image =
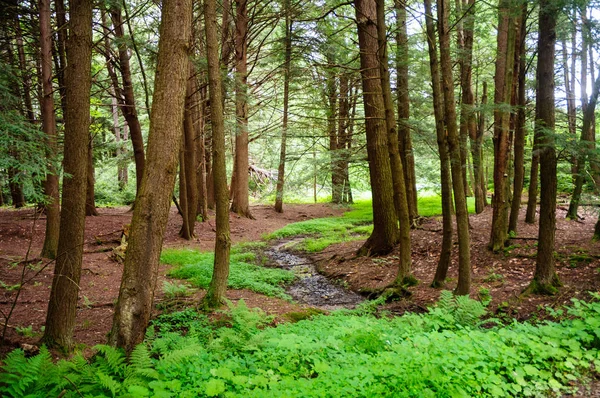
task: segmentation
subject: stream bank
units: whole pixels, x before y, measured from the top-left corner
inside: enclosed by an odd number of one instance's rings
[[[264,252],[266,255],[277,267],[293,271],[297,278],[286,290],[289,295],[296,301],[303,304],[307,304],[313,307],[325,310],[352,309],[358,304],[364,301],[364,297],[348,289],[341,284],[329,279],[318,272],[315,264],[310,258],[297,255],[292,253],[285,248],[295,241],[285,240],[277,243]]]

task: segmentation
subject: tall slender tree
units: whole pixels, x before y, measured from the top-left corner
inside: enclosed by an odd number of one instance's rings
[[[129,353],[143,340],[151,311],[158,273],[159,260],[171,202],[171,196],[175,182],[178,155],[181,143],[186,87],[188,76],[192,12],[192,0],[163,0],[162,6],[158,54],[148,143],[147,162],[134,209],[119,295],[115,309],[112,329],[109,336],[109,344],[123,348]]]
[[[462,165],[460,157],[460,145],[456,120],[456,114],[454,98],[454,87],[452,73],[452,63],[450,55],[450,35],[449,14],[450,8],[448,0],[438,0],[437,6],[438,24],[438,31],[440,46],[440,61],[444,102],[444,110],[450,158],[458,238],[459,254],[459,269],[458,284],[454,293],[461,295],[468,295],[470,291],[471,274],[470,259],[470,247],[469,224],[465,190],[463,185],[464,181],[462,177]]]
[[[72,335],[74,330],[81,272],[84,238],[87,166],[90,114],[92,27],[92,2],[88,0],[71,0],[70,7],[69,34],[66,48],[67,54],[65,113],[64,152],[63,162],[65,175],[63,179],[62,204],[58,250],[49,302],[44,335],[42,339],[47,345],[58,347],[68,351],[72,349],[73,343]]]
[[[249,175],[248,170],[249,166],[248,139],[248,88],[247,84],[248,74],[247,62],[248,30],[247,0],[236,0],[235,44],[236,72],[235,92],[236,112],[236,135],[235,139],[234,178],[232,178],[232,201],[231,210],[236,213],[242,216],[253,219],[249,205]]]
[[[42,90],[41,106],[42,112],[42,127],[47,138],[49,171],[44,182],[44,192],[49,202],[45,205],[46,217],[45,236],[41,256],[53,259],[57,256],[60,222],[59,186],[56,167],[54,163],[58,150],[58,139],[56,131],[56,116],[55,118],[52,78],[52,36],[51,21],[50,0],[40,0],[39,4],[40,46],[41,54],[40,58],[41,68]]]
[[[409,62],[407,22],[406,4],[405,0],[395,0],[396,22],[396,43],[397,47],[396,62],[397,86],[396,85],[397,100],[399,152],[402,161],[409,215],[412,223],[418,216],[417,195],[414,155],[412,143],[411,127],[409,123],[410,111],[410,104],[408,78]]]
[[[371,235],[359,250],[359,254],[382,254],[389,253],[398,241],[399,237],[396,211],[395,211],[393,186],[385,113],[385,106],[383,98],[378,51],[377,13],[375,0],[355,0],[356,19],[358,30],[364,108],[370,181],[373,200],[373,220],[374,228]]]
[[[290,73],[291,65],[292,43],[293,21],[291,15],[291,11],[290,0],[285,0],[284,4],[285,14],[285,49],[283,70],[284,78],[283,109],[283,115],[281,135],[280,152],[276,189],[276,198],[274,207],[276,212],[283,213],[283,199],[285,179],[285,171],[286,151],[288,127]]]
[[[390,83],[389,69],[388,65],[387,36],[385,20],[385,0],[376,0],[377,23],[379,64],[383,99],[385,108],[385,120],[387,133],[394,194],[394,202],[399,223],[399,237],[400,249],[399,270],[394,284],[400,286],[407,284],[412,284],[416,282],[411,273],[411,251],[409,206],[407,200],[406,188],[402,162],[399,154],[398,135]]]
[[[556,32],[556,19],[559,6],[554,0],[540,0],[539,15],[538,54],[536,77],[536,95],[535,134],[539,137],[541,174],[540,213],[538,239],[538,248],[535,271],[533,279],[527,290],[532,293],[545,294],[555,294],[560,283],[555,270],[554,252],[555,248],[556,211],[557,175],[557,162],[554,137],[555,121],[554,82],[554,71]]]
[[[432,282],[432,287],[442,287],[446,278],[449,266],[452,249],[452,237],[453,233],[452,216],[453,211],[450,160],[444,122],[444,100],[441,85],[440,72],[435,33],[434,21],[431,4],[431,0],[424,0],[427,39],[432,83],[432,92],[437,141],[440,160],[441,200],[442,200],[442,244],[439,258],[434,278]]]
[[[516,30],[517,26],[512,5],[512,0],[499,0],[497,47],[497,54],[495,71],[494,120],[494,195],[492,201],[493,211],[491,233],[489,248],[495,252],[503,249],[508,238],[508,212],[510,205],[508,196],[509,188],[508,166],[510,149],[509,144],[509,126],[511,110],[510,106],[514,72],[513,67],[514,61]]]
[[[227,186],[225,158],[225,137],[223,113],[223,102],[222,97],[223,93],[218,52],[216,0],[205,0],[204,7],[209,84],[209,92],[211,100],[211,115],[213,166],[213,173],[216,209],[216,231],[214,264],[212,278],[204,300],[204,306],[211,308],[218,307],[223,300],[227,286],[229,271],[230,238],[229,215],[229,196]]]

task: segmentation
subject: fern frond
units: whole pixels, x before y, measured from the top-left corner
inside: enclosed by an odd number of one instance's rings
[[[99,369],[104,373],[108,375],[113,375],[121,378],[124,376],[125,364],[125,356],[122,350],[106,345],[97,345],[93,348],[99,351],[95,358],[95,361]]]

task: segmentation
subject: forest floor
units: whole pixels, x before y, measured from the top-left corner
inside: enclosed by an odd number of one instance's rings
[[[537,226],[520,223],[518,235],[502,253],[494,254],[487,250],[492,211],[490,207],[480,215],[471,215],[471,259],[473,274],[471,298],[492,299],[488,310],[498,318],[523,320],[544,317],[543,306],[558,307],[569,303],[571,298],[589,298],[587,291],[600,291],[600,243],[591,241],[596,215],[592,210],[582,209],[580,221],[566,221],[562,207],[557,212],[556,254],[558,274],[563,284],[557,295],[550,297],[535,296],[521,297],[520,294],[530,281],[534,272],[537,241]],[[6,334],[7,342],[0,354],[23,344],[36,344],[43,330],[53,273],[53,264],[37,258],[43,244],[45,217],[36,218],[32,208],[18,210],[0,208],[0,325],[4,325],[7,314],[11,313]],[[82,276],[74,340],[85,346],[104,343],[112,322],[113,309],[118,293],[123,266],[111,257],[112,249],[117,246],[124,226],[130,222],[132,214],[127,208],[100,208],[98,217],[87,217]],[[339,243],[310,256],[321,273],[355,291],[383,287],[395,278],[398,253],[376,258],[356,257],[355,253],[362,241]],[[385,309],[397,315],[407,311],[422,312],[439,297],[440,290],[428,287],[435,272],[441,244],[441,216],[422,219],[420,227],[412,231],[412,257],[414,274],[421,283],[411,288],[412,296],[386,305]],[[231,214],[231,236],[234,243],[260,240],[263,235],[274,231],[290,223],[316,218],[341,215],[346,209],[324,204],[286,205],[284,214],[278,214],[269,206],[252,206],[252,213],[257,220],[250,220]],[[207,222],[196,224],[194,241],[186,241],[178,237],[181,220],[173,206],[165,235],[165,247],[213,250],[215,231],[214,218]],[[247,290],[229,290],[227,296],[233,303],[243,299],[249,307],[258,307],[282,320],[281,314],[303,310],[309,306],[258,294]],[[446,288],[451,290],[456,286],[458,250],[454,250],[452,265],[449,271]],[[162,283],[169,267],[162,264],[155,298],[157,302],[163,301]],[[20,283],[23,273],[27,281],[13,310],[16,292],[12,287]],[[200,298],[201,293],[188,299],[191,304]]]

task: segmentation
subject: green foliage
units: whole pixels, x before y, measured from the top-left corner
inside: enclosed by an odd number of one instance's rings
[[[291,299],[285,292],[283,285],[290,282],[294,279],[294,274],[290,271],[280,269],[266,268],[251,263],[257,260],[257,256],[252,250],[256,250],[256,246],[246,245],[236,245],[231,249],[230,266],[230,272],[228,286],[234,289],[247,289],[270,296],[278,297],[286,299]],[[161,261],[176,266],[169,272],[169,276],[181,279],[187,279],[195,286],[201,288],[207,288],[212,277],[214,258],[214,254],[210,252],[201,252],[189,250],[173,249],[163,250]]]
[[[167,281],[163,281],[163,291],[166,298],[170,299],[187,296],[190,292],[186,285],[169,282]]]
[[[600,366],[600,296],[596,293],[592,302],[573,300],[573,304],[555,322],[519,323],[482,328],[479,324],[484,311],[480,302],[443,292],[437,305],[424,314],[411,314],[396,318],[378,317],[347,311],[315,316],[309,319],[267,328],[264,314],[250,310],[241,302],[220,315],[214,325],[202,327],[208,334],[165,332],[155,336],[150,332],[146,343],[136,347],[127,363],[122,352],[106,346],[96,346],[97,354],[87,361],[80,356],[53,364],[47,350],[42,348],[39,355],[27,359],[20,349],[6,356],[0,381],[0,395],[8,397],[33,397],[56,396],[65,389],[65,396],[180,397],[224,396],[231,397],[291,397],[378,396],[401,397],[458,397],[547,396],[574,392],[579,382]],[[169,315],[175,323],[207,321],[189,311]],[[159,322],[166,326],[167,316]]]
[[[339,217],[319,218],[290,224],[264,237],[268,239],[283,239],[298,236],[305,238],[293,244],[293,249],[311,252],[319,252],[331,245],[342,242],[366,239],[372,233],[372,206],[371,201],[359,201],[352,205],[352,210]],[[441,199],[438,195],[419,197],[419,213],[423,216],[432,216],[441,214]],[[469,212],[474,212],[474,198],[468,198]]]

